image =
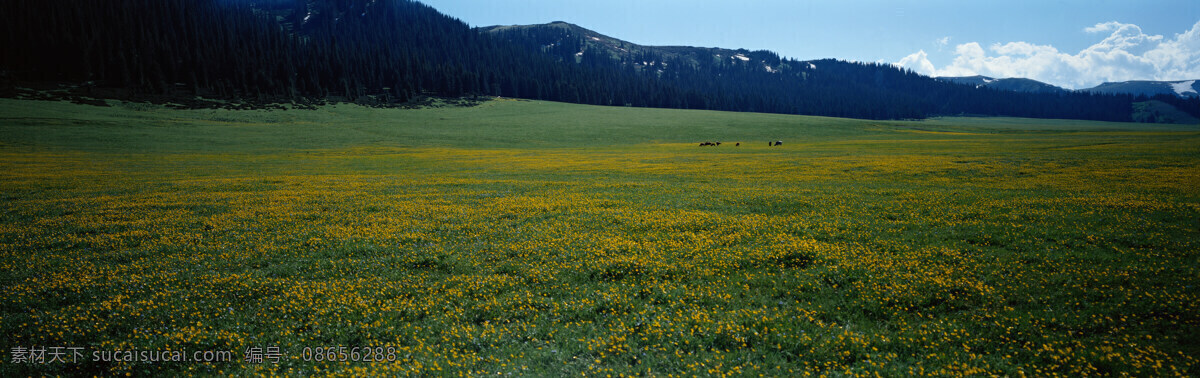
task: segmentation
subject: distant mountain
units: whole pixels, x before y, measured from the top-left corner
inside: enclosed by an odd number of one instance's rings
[[[1075,92],[1141,96],[1152,97],[1159,95],[1165,95],[1181,97],[1200,97],[1200,80],[1189,80],[1187,81],[1141,81],[1107,82],[1096,87],[1076,90]],[[1011,91],[1037,93],[1064,93],[1073,91],[1031,79],[1021,78],[1006,78],[998,79],[986,76],[977,75],[960,77],[937,77],[938,80],[974,86],[978,88],[988,88]]]
[[[536,29],[560,30],[564,34],[537,38],[541,42],[550,42],[543,49],[551,51],[574,45],[564,43],[570,38],[580,38],[583,43],[575,53],[577,63],[582,61],[584,54],[589,52],[603,55],[619,60],[625,57],[642,57],[648,54],[660,57],[662,62],[631,59],[628,63],[636,69],[662,69],[661,63],[672,60],[679,60],[690,65],[714,63],[725,61],[730,64],[747,64],[768,73],[778,72],[781,68],[779,55],[769,51],[750,51],[743,49],[710,48],[683,46],[645,46],[611,37],[576,25],[560,21],[547,24],[528,25],[493,26],[480,28],[485,33],[502,36],[508,36],[514,33],[523,33]],[[801,68],[815,69],[813,62],[802,62]]]
[[[946,81],[960,84],[973,85],[979,88],[985,87],[1000,90],[1035,93],[1067,93],[1069,90],[1045,83],[1030,79],[1020,78],[1009,78],[997,79],[985,76],[980,76],[957,77],[937,77],[938,80]]]
[[[1114,83],[1105,83],[1097,87],[1073,91],[1030,79],[1018,78],[998,79],[977,75],[961,77],[938,77],[937,80],[977,87],[1017,92],[1062,94],[1069,93],[1089,93],[1113,95],[1131,95],[1140,97],[1132,105],[1132,117],[1134,122],[1157,123],[1196,124],[1200,119],[1200,81],[1177,81],[1173,82],[1155,81],[1133,81]]]
[[[1093,93],[1114,94],[1128,94],[1136,96],[1144,96],[1151,97],[1157,95],[1170,95],[1182,97],[1200,97],[1200,80],[1189,80],[1185,81],[1137,81],[1115,82],[1107,82],[1093,88],[1079,90]]]

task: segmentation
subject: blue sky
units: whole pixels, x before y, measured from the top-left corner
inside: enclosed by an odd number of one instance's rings
[[[814,1],[761,0],[757,1],[645,0],[578,1],[574,0],[421,0],[426,3],[473,26],[531,24],[565,20],[613,37],[645,45],[681,45],[772,50],[790,58],[807,59],[833,58],[899,64],[923,73],[937,75],[981,74],[998,77],[1028,77],[1071,88],[1091,87],[1104,81],[1200,79],[1200,0],[1154,0],[1132,1],[1091,0],[989,1],[963,0],[898,1],[868,0]]]

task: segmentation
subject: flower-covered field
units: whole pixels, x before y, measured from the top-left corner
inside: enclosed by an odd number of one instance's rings
[[[383,110],[341,105],[312,110],[264,111],[171,110],[129,103],[109,108],[0,99],[0,375],[83,374],[312,374],[409,373],[421,375],[925,375],[1197,375],[1200,364],[1200,128],[1015,119],[943,119],[918,122],[887,122],[773,115],[594,107],[523,101],[492,101],[473,108]],[[226,352],[228,361],[198,362],[199,352]],[[720,140],[720,147],[698,147],[699,142]]]

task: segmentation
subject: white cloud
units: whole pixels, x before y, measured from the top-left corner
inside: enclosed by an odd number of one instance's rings
[[[936,71],[935,67],[928,59],[928,55],[923,49],[915,53],[902,58],[897,64],[899,66],[908,68],[919,73],[929,75]]]
[[[1089,33],[1099,33],[1114,30],[1124,24],[1114,21],[1109,22],[1096,24],[1095,26],[1085,28],[1084,30]]]
[[[940,50],[944,47],[948,45],[950,40],[951,40],[951,37],[947,36],[940,38],[935,41],[935,44],[938,48]]]
[[[1160,35],[1147,35],[1137,25],[1114,22],[1098,23],[1083,30],[1089,33],[1109,33],[1103,40],[1074,54],[1064,53],[1052,46],[1020,42],[996,43],[985,50],[980,44],[973,42],[956,45],[954,61],[939,69],[928,60],[928,55],[923,51],[904,57],[897,65],[931,76],[960,76],[983,75],[997,77],[1024,77],[1070,88],[1087,88],[1108,81],[1145,80],[1187,80],[1200,79],[1200,22],[1195,23],[1190,30],[1167,39]]]

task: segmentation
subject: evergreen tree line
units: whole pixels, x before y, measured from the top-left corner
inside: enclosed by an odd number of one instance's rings
[[[701,49],[680,49],[681,53],[630,52],[622,55],[587,47],[581,36],[563,35],[562,29],[516,29],[507,33],[483,33],[416,1],[405,0],[8,0],[0,3],[0,76],[12,81],[83,83],[100,88],[115,88],[130,95],[256,99],[262,101],[337,100],[376,103],[402,103],[420,95],[457,96],[481,95],[527,98],[587,104],[766,112],[880,119],[921,118],[933,115],[966,114],[1129,121],[1133,99],[1129,96],[1074,94],[1020,94],[945,83],[887,65],[853,63],[830,60],[811,62],[782,59],[770,52],[746,52],[751,62],[702,56]],[[767,72],[759,62],[766,61],[775,72]]]
[[[302,98],[401,103],[419,95],[457,96],[488,95],[600,104],[602,95],[619,92],[648,97],[667,96],[671,92],[660,83],[605,70],[562,65],[550,58],[480,34],[461,22],[413,0],[256,0],[14,0],[0,3],[0,43],[0,74],[17,81],[87,83],[106,88],[118,88],[132,94],[169,95],[196,95],[220,98],[256,98],[276,101]]]

